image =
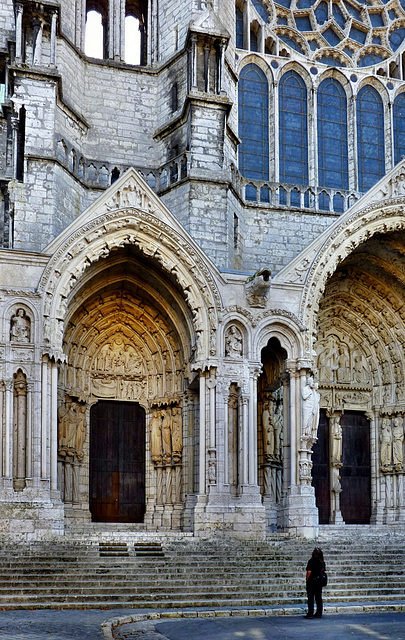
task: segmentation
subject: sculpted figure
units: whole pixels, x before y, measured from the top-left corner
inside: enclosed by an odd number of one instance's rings
[[[172,434],[172,441],[173,455],[178,457],[181,456],[182,448],[182,422],[181,407],[174,407],[172,410],[172,418],[171,422]]]
[[[350,379],[349,356],[346,346],[339,346],[337,356],[337,365],[336,376],[338,382],[348,382]]]
[[[274,433],[272,421],[271,403],[267,401],[263,403],[262,419],[263,435],[263,442],[265,457],[268,462],[274,455]]]
[[[380,451],[381,463],[382,468],[389,468],[392,464],[392,434],[391,423],[390,419],[384,418],[381,425],[380,441],[381,447]]]
[[[283,433],[282,435],[283,427],[283,406],[281,402],[279,402],[274,413],[273,418],[274,442],[274,455],[279,458],[283,457],[282,456],[282,441]]]
[[[150,422],[150,437],[151,457],[152,461],[156,464],[160,463],[162,458],[162,421],[161,416],[159,411],[155,409],[152,414]]]
[[[330,419],[330,429],[332,437],[332,452],[331,461],[333,466],[341,466],[342,448],[342,428],[340,424],[340,416],[332,416]]]
[[[395,466],[397,470],[401,470],[403,463],[403,453],[404,431],[403,418],[396,417],[393,421],[392,437],[393,439],[393,461]]]
[[[170,463],[171,459],[172,452],[171,433],[171,421],[172,423],[171,414],[171,409],[161,410],[162,424],[162,433],[163,455],[163,462]]]
[[[316,385],[312,376],[308,376],[307,379],[306,384],[303,388],[302,392],[303,406],[303,416],[302,435],[316,440],[319,420],[319,401],[320,397]]]
[[[76,412],[77,421],[76,436],[76,442],[75,446],[77,459],[80,461],[83,459],[83,445],[85,440],[86,434],[86,405],[78,405]]]
[[[11,341],[26,343],[28,343],[30,339],[30,321],[25,312],[23,308],[18,308],[16,314],[12,316],[11,320],[10,337]]]
[[[225,341],[225,356],[233,358],[239,358],[242,356],[243,344],[241,332],[239,330],[236,326],[232,325],[229,329]]]

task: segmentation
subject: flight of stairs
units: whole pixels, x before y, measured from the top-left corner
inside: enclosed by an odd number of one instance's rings
[[[282,536],[273,536],[262,542],[197,541],[193,538],[164,541],[140,541],[128,535],[123,540],[77,541],[32,543],[28,546],[6,543],[0,544],[0,609],[45,608],[160,608],[301,605],[305,603],[305,567],[314,546],[314,541],[298,541]],[[323,596],[326,603],[341,602],[394,601],[405,600],[405,534],[361,535],[361,528],[355,536],[322,538],[317,542],[324,550],[329,580]]]

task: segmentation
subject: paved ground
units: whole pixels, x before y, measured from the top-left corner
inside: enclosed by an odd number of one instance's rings
[[[325,640],[405,640],[405,613],[385,613],[328,614],[320,620],[304,620],[301,615],[273,617],[269,616],[227,617],[162,620],[126,624],[119,627],[114,631],[114,639],[119,640],[315,640],[319,638]],[[102,640],[103,636],[101,629],[102,622],[115,618],[120,618],[134,614],[134,610],[44,610],[0,611],[0,637],[9,640]]]

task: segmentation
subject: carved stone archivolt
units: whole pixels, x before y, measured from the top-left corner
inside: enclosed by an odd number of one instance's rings
[[[196,338],[195,360],[216,354],[216,343],[217,313],[221,306],[220,296],[213,278],[199,251],[185,235],[180,235],[178,223],[173,219],[173,227],[168,224],[171,215],[164,206],[134,170],[130,170],[125,180],[121,179],[102,196],[82,217],[82,227],[79,220],[74,232],[57,246],[41,280],[39,287],[44,297],[44,316],[49,319],[44,328],[44,340],[55,348],[61,348],[61,340],[52,333],[56,321],[64,318],[71,293],[89,268],[100,260],[109,257],[112,251],[132,246],[146,258],[154,261],[180,288],[189,309]]]

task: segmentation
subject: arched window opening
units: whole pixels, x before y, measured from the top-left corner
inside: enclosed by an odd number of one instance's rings
[[[244,30],[243,13],[237,6],[236,9],[236,47],[242,49],[244,48]]]
[[[364,192],[374,185],[385,173],[384,136],[384,122],[383,105],[381,97],[373,87],[366,85],[359,91],[357,102],[357,130],[358,152],[358,187],[359,191]]]
[[[394,138],[394,159],[396,165],[405,155],[405,93],[402,93],[395,98],[393,109],[393,116]]]
[[[251,26],[250,33],[250,50],[253,52],[258,52],[258,37],[257,33],[253,27],[254,26]]]
[[[304,185],[308,183],[308,144],[307,121],[307,90],[303,79],[295,71],[288,71],[281,79],[280,84],[279,101],[280,159],[279,176],[280,182],[285,183]]]
[[[145,65],[147,62],[147,27],[148,5],[147,0],[127,0],[126,5],[125,32],[125,61],[129,64],[136,64]]]
[[[332,78],[328,78],[320,84],[318,91],[318,155],[319,185],[323,187],[348,189],[348,157],[347,134],[347,102],[344,90],[340,83]]]
[[[105,50],[106,36],[105,29],[106,21],[101,13],[94,9],[92,9],[87,11],[86,20],[85,43],[85,54],[90,57],[101,59],[105,58]]]
[[[141,35],[139,19],[129,14],[125,19],[125,62],[128,64],[139,65],[141,58]]]
[[[268,129],[269,113],[269,92],[267,79],[263,71],[254,64],[249,64],[243,68],[240,76],[238,89],[239,109],[239,136],[241,140],[239,151],[239,169],[244,177],[256,180],[268,180],[269,174],[269,133]]]

